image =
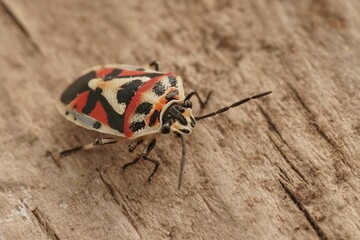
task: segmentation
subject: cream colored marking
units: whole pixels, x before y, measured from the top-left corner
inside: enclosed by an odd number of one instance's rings
[[[126,104],[125,103],[121,103],[120,105],[119,103],[117,110],[119,114],[123,115],[125,111],[126,107]]]
[[[100,81],[102,81],[102,79],[100,78],[96,78],[98,79],[93,79],[88,82],[88,86],[92,89],[95,90],[98,86]]]
[[[139,122],[146,121],[146,115],[144,114],[133,114],[135,115],[131,118],[131,122]]]
[[[142,76],[143,77],[138,77],[134,76],[136,77],[114,79],[110,81],[103,81],[103,79],[102,78],[92,79],[88,84],[89,87],[94,90],[97,88],[101,88],[103,90],[101,94],[105,97],[113,109],[118,113],[122,115],[124,114],[126,108],[126,104],[123,103],[119,104],[117,100],[117,92],[121,89],[123,85],[129,82],[136,80],[140,80],[143,82],[150,80],[150,79],[151,78]]]

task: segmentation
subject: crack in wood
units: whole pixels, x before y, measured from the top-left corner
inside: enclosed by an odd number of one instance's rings
[[[209,202],[206,198],[202,196],[203,197],[201,197],[207,208],[208,208],[210,212],[215,214],[218,218],[221,218],[217,211],[211,206]]]
[[[329,239],[327,237],[316,221],[307,210],[304,206],[300,200],[280,179],[278,179],[279,182],[282,187],[287,194],[297,207],[304,215],[307,220],[316,233],[320,240],[325,240]]]
[[[33,47],[37,52],[41,53],[40,47],[38,45],[34,40],[25,26],[21,21],[6,3],[2,0],[0,0],[0,5],[4,10],[6,13],[14,23],[27,39],[28,41]]]
[[[223,221],[227,221],[236,222],[237,220],[235,216],[234,218],[234,214],[232,214],[230,209],[229,209],[227,204],[223,200],[221,197],[222,196],[200,196],[208,210],[217,217],[217,218],[222,220]],[[209,201],[207,197],[211,197],[211,201]]]
[[[32,210],[24,203],[22,199],[20,199],[20,202],[33,214],[37,221],[40,226],[41,230],[47,235],[49,239],[56,240],[60,240],[59,236],[56,233],[52,227],[49,221],[45,218],[43,214],[38,207],[36,207]]]
[[[265,118],[269,126],[269,128],[270,130],[275,132],[278,135],[282,142],[288,146],[286,141],[283,138],[280,132],[270,117],[260,105],[258,105],[259,108],[261,113]]]
[[[58,159],[53,156],[52,152],[47,150],[45,153],[45,157],[49,157],[59,169],[63,169],[62,168],[58,160]]]
[[[286,171],[279,166],[280,165],[275,164],[278,168],[280,172],[279,176],[280,174],[280,178],[281,177],[288,182],[293,182],[289,176],[288,176]]]
[[[274,146],[275,148],[280,154],[286,162],[292,169],[292,170],[296,172],[296,173],[304,182],[308,183],[308,182],[305,177],[301,172],[289,159],[282,149],[277,145],[272,137],[268,134],[267,134],[270,140]],[[261,113],[265,118],[271,130],[272,129],[280,139],[288,148],[292,153],[293,151],[289,146],[280,133],[280,132],[270,117],[264,110],[260,105],[259,108]]]
[[[333,139],[325,133],[325,132],[315,120],[315,116],[305,103],[296,89],[289,83],[287,83],[288,86],[294,94],[295,98],[301,105],[306,111],[311,121],[310,123],[315,129],[318,133],[339,155],[339,159],[352,171],[352,166],[346,161],[345,160],[345,154],[341,150],[337,144],[334,139]]]
[[[101,171],[99,170],[101,169],[96,168],[96,170],[98,173],[101,180],[104,184],[108,191],[112,197],[115,203],[120,207],[121,207],[123,213],[129,221],[132,226],[139,235],[140,236],[136,222],[134,218],[130,213],[129,209],[126,206],[124,202],[125,201],[120,200],[118,196],[117,195],[121,196],[120,194],[112,183],[110,178],[107,175],[107,174]]]
[[[297,167],[295,167],[289,159],[282,149],[278,146],[270,135],[268,135],[269,138],[272,143],[277,151],[278,151],[283,158],[286,162],[291,168],[294,172],[296,172],[299,177],[305,182],[308,183],[308,182],[305,177]],[[291,150],[290,147],[289,149]]]
[[[295,100],[297,100],[300,104],[306,111],[308,115],[311,120],[311,125],[315,127],[316,130],[320,135],[323,138],[337,151],[342,155],[344,156],[344,154],[339,148],[335,141],[325,133],[325,132],[319,125],[315,120],[315,116],[308,106],[306,104],[302,97],[301,97],[299,93],[289,82],[285,82],[286,84],[289,88],[294,94]],[[285,56],[282,54],[280,58],[281,61],[283,66],[287,69],[294,78],[298,81],[300,80],[299,78],[293,70]],[[344,160],[342,160],[346,165],[350,167]]]
[[[307,112],[311,120],[311,125],[313,125],[319,134],[334,148],[338,151],[340,151],[342,155],[343,154],[339,148],[334,140],[327,135],[326,134],[320,126],[316,123],[314,114],[312,112],[301,97],[297,90],[289,83],[287,83],[288,86],[294,94],[295,98]]]
[[[310,124],[320,136],[322,138],[327,142],[334,151],[337,156],[338,159],[348,168],[351,173],[355,176],[354,169],[352,165],[345,160],[345,154],[340,148],[334,139],[327,135],[320,125],[316,122],[314,113],[312,112],[298,92],[289,82],[285,81],[285,82],[289,89],[293,92],[294,96],[294,99],[299,102],[302,107],[304,108],[308,118],[310,119]],[[295,79],[295,80],[299,81],[301,80],[296,74],[283,53],[279,57],[281,62],[284,67]]]
[[[113,185],[108,180],[105,180],[104,175],[99,169],[96,169],[96,170],[98,173],[102,182],[103,182],[107,189],[110,194],[115,202],[118,206],[122,207],[122,204],[117,195],[116,196],[117,191]],[[106,176],[105,176],[105,177],[109,178]]]

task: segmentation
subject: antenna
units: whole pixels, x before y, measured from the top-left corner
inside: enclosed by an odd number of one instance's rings
[[[205,115],[197,117],[195,117],[196,121],[197,121],[217,115],[227,111],[231,108],[237,107],[253,99],[260,98],[265,96],[271,93],[272,93],[272,91],[268,91],[268,92],[261,93],[253,96],[251,97],[245,98],[236,102],[229,106],[225,107],[222,108],[214,112],[209,113]]]
[[[180,166],[180,170],[178,182],[178,190],[180,190],[184,173],[184,169],[186,161],[185,154],[186,156],[186,148],[185,141],[184,137],[180,134],[178,134],[176,135],[180,138],[182,147],[182,156]]]

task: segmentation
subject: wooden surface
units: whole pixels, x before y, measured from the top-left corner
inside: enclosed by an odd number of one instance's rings
[[[360,2],[356,0],[252,1],[117,1],[113,0],[93,1],[0,0],[0,7],[0,239],[321,239],[360,239],[360,174],[359,170],[360,160]],[[90,142],[101,135],[78,127],[59,115],[54,106],[60,94],[85,68],[104,63],[144,64],[154,59],[161,60],[164,71],[172,71],[184,77],[185,89],[196,88],[203,96],[210,90],[214,91],[209,108],[204,113],[262,91],[273,90],[273,94],[217,117],[200,122],[191,136],[187,138],[188,158],[182,191],[176,189],[181,149],[178,140],[170,136],[164,136],[151,156],[162,161],[160,169],[150,186],[144,182],[152,169],[152,164],[142,162],[123,172],[120,167],[135,156],[127,152],[127,141],[59,159],[58,154],[61,150]]]

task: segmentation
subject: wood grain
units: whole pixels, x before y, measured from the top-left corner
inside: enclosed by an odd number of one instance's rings
[[[0,7],[0,144],[0,239],[321,239],[360,239],[360,171],[360,79],[360,16],[359,1],[312,0],[296,1],[264,0],[250,1],[160,1],[91,1],[0,0]],[[188,146],[186,172],[182,190],[176,190],[181,148],[174,137],[164,136],[151,156],[162,161],[159,171],[150,185],[144,183],[152,168],[151,163],[141,163],[123,172],[120,167],[135,156],[127,152],[127,141],[58,159],[58,154],[61,150],[90,142],[103,135],[80,128],[62,118],[54,107],[63,89],[85,69],[103,63],[145,64],[154,59],[161,60],[164,71],[172,71],[184,77],[186,90],[196,88],[202,95],[214,90],[209,109],[201,111],[195,107],[198,114],[214,110],[240,99],[263,91],[272,90],[272,96],[250,102],[239,109],[234,109],[225,114],[199,122],[193,134],[186,139]]]

